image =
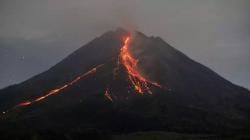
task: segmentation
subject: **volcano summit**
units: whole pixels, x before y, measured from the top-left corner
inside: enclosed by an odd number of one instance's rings
[[[208,68],[192,60],[182,53],[175,49],[158,37],[149,37],[137,31],[134,35],[122,29],[117,29],[119,30],[107,32],[74,52],[66,58],[48,70],[20,84],[11,86],[0,91],[1,132],[16,130],[27,130],[61,132],[78,130],[85,131],[94,130],[99,132],[112,133],[123,133],[141,131],[158,131],[156,130],[168,131],[214,133],[237,132],[248,132],[250,127],[250,92],[242,87],[237,86],[226,80]]]

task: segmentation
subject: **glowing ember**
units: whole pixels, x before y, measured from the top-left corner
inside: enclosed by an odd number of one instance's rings
[[[112,103],[113,100],[109,92],[110,92],[108,87],[105,91],[105,94],[104,94],[106,98],[110,100]]]
[[[127,37],[124,42],[124,44],[120,51],[120,56],[119,54],[120,60],[117,61],[122,61],[119,63],[122,63],[125,67],[127,71],[129,79],[131,82],[134,88],[134,90],[141,94],[146,93],[152,94],[152,92],[150,89],[150,84],[159,87],[161,87],[160,84],[148,80],[139,72],[138,67],[138,60],[135,59],[129,51],[129,43],[131,39],[130,37]]]
[[[43,100],[52,95],[58,94],[61,91],[71,86],[76,83],[80,80],[88,75],[95,73],[99,67],[100,68],[102,66],[103,66],[103,64],[101,65],[96,66],[98,67],[93,68],[85,73],[79,76],[73,80],[62,86],[58,88],[52,90],[47,93],[43,96],[42,96],[30,101],[26,101],[19,104],[14,108],[19,107],[27,106],[32,104]]]

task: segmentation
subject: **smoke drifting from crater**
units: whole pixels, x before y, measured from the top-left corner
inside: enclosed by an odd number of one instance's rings
[[[224,77],[237,84],[250,88],[250,66],[249,61],[250,57],[249,24],[250,26],[249,8],[250,2],[247,0],[240,0],[236,1],[232,0],[187,0],[183,1],[175,0],[168,0],[164,1],[160,0],[151,1],[147,0],[73,0],[45,0],[41,1],[37,0],[1,0],[0,3],[0,73],[0,88],[11,84],[18,83],[29,78],[34,75],[47,69],[78,48],[92,39],[106,31],[119,27],[124,27],[133,30],[139,30],[149,35],[160,36],[174,47],[182,51],[196,60],[210,67]]]

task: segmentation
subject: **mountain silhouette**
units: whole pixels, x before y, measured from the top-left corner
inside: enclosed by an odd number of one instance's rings
[[[154,131],[161,130],[166,131],[214,133],[223,132],[248,132],[250,123],[250,93],[249,91],[226,80],[208,68],[191,59],[184,54],[172,47],[159,37],[149,37],[140,32],[136,32],[132,34],[122,29],[118,29],[115,31],[110,31],[103,34],[77,50],[48,70],[25,81],[19,84],[8,87],[0,91],[0,110],[1,112],[0,131],[23,130],[48,130],[58,132],[62,132],[70,130],[79,130],[84,131],[93,130],[110,133],[124,133],[140,131]]]

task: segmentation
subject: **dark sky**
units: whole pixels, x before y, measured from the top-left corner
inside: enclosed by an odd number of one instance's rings
[[[250,88],[250,17],[249,0],[0,0],[0,88],[23,81],[47,69],[55,64],[72,52],[95,37],[100,35],[104,32],[115,28],[118,26],[127,27],[139,30],[148,35],[159,36],[178,49],[197,61],[209,67],[227,79],[239,85]]]

